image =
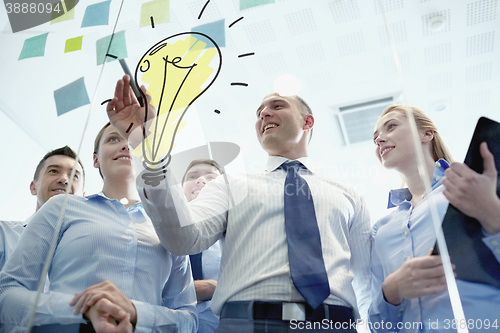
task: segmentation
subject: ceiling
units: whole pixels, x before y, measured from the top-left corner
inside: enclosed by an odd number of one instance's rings
[[[79,1],[74,10],[74,19],[54,24],[47,23],[12,34],[5,9],[0,9],[0,70],[3,79],[0,83],[0,136],[4,152],[0,169],[0,205],[1,219],[23,220],[34,212],[36,202],[29,192],[29,184],[38,161],[47,151],[67,144],[79,151],[86,169],[86,193],[99,192],[103,184],[92,164],[92,145],[94,137],[107,120],[101,102],[113,96],[115,81],[124,74],[116,60],[96,66],[96,40],[125,29],[128,65],[132,70],[144,53],[160,40],[177,33],[191,31],[193,27],[224,20],[225,46],[221,47],[223,62],[219,77],[188,113],[188,124],[176,141],[180,150],[214,141],[232,141],[241,147],[240,157],[249,173],[261,170],[267,156],[257,142],[254,131],[255,111],[263,96],[273,91],[273,83],[280,75],[291,74],[303,83],[299,94],[312,108],[315,118],[314,136],[310,144],[310,154],[319,167],[318,172],[355,186],[365,196],[374,220],[384,214],[388,189],[398,185],[398,174],[383,169],[375,158],[371,141],[344,145],[337,118],[339,108],[389,96],[400,96],[400,101],[420,107],[433,118],[457,160],[463,159],[477,119],[482,115],[500,121],[500,78],[499,59],[500,7],[497,0],[321,0],[308,1],[286,0],[240,10],[240,0],[211,0],[198,20],[199,15],[207,0],[172,0],[170,4],[170,22],[139,28],[139,15],[143,1],[110,1],[109,25],[80,28],[86,6],[102,1]],[[91,103],[57,116],[54,91],[83,77]],[[44,56],[18,60],[25,39],[49,32]],[[65,40],[83,35],[82,50],[64,54]],[[370,121],[359,118],[359,131],[372,131]],[[234,82],[243,82],[249,85],[230,85]],[[253,56],[237,57],[253,51]],[[243,18],[229,28],[230,23]]]

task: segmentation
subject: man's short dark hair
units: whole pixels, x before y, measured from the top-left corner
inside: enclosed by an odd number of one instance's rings
[[[53,156],[60,155],[67,156],[76,160],[77,155],[70,147],[66,145],[66,146],[53,150],[47,153],[42,159],[37,166],[34,176],[34,181],[38,180],[38,178],[46,160],[51,157]],[[78,159],[78,163],[79,163],[82,169],[84,180],[85,178],[85,173],[83,165],[80,159]]]
[[[308,105],[303,99],[296,95],[295,96],[300,104],[300,108],[301,112],[305,115],[309,114],[311,115],[313,114],[311,109]],[[313,129],[312,127],[310,131],[310,134],[309,143],[312,137]]]

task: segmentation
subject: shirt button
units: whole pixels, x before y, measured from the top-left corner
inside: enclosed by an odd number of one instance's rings
[[[439,176],[438,176],[434,179],[437,181],[438,181],[442,178]]]
[[[408,231],[405,230],[404,232],[404,236],[407,237],[408,235]]]
[[[495,240],[492,240],[491,243],[493,246],[497,246],[498,244],[499,243]]]
[[[411,258],[413,257],[409,256],[405,259],[408,260],[413,259]],[[498,250],[500,250],[499,248]]]
[[[439,161],[437,162],[436,163],[437,167],[441,167],[441,165]]]

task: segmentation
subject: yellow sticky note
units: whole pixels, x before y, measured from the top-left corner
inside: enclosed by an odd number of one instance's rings
[[[155,0],[142,4],[141,9],[140,20],[139,27],[143,27],[148,26],[153,27],[158,24],[170,22],[170,0]]]
[[[65,53],[70,52],[81,50],[82,46],[82,42],[83,36],[78,36],[80,37],[77,37],[66,40],[65,47]]]

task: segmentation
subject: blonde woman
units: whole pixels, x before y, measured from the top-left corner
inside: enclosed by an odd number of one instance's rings
[[[372,263],[372,302],[369,312],[371,328],[378,332],[413,332],[424,331],[449,332],[461,324],[454,320],[440,256],[434,256],[430,253],[436,241],[429,206],[431,200],[435,203],[442,221],[450,202],[470,216],[477,217],[483,226],[485,234],[483,239],[500,262],[500,257],[493,244],[500,241],[500,201],[496,193],[496,172],[493,157],[483,142],[481,149],[485,167],[484,174],[477,174],[462,163],[451,163],[452,159],[435,125],[425,113],[415,107],[395,105],[384,110],[377,123],[374,133],[377,157],[386,168],[398,170],[407,187],[390,191],[388,208],[396,207],[391,213],[377,222],[373,227]],[[493,329],[499,325],[500,290],[490,286],[458,280],[458,286],[466,317],[469,331],[478,331],[479,327]],[[427,193],[419,172],[415,150],[406,109],[413,113],[417,125],[419,142],[424,154],[424,166],[428,172],[431,188]],[[472,180],[476,185],[463,185]],[[468,207],[474,202],[475,207]]]

